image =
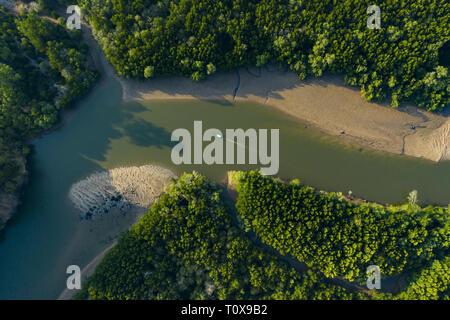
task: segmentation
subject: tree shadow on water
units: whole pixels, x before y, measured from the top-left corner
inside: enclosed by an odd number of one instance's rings
[[[128,136],[132,143],[139,146],[146,147],[156,146],[157,148],[169,147],[173,145],[171,141],[171,133],[164,128],[155,125],[145,120],[141,119],[138,119],[130,121],[123,125],[123,131],[126,136]]]
[[[123,103],[122,108],[125,111],[131,113],[138,113],[146,111],[146,112],[150,112],[152,111],[148,108],[147,108],[140,103],[136,102],[126,102],[128,103]]]

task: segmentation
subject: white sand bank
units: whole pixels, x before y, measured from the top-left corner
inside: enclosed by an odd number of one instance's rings
[[[149,165],[138,167],[124,167],[95,173],[85,179],[74,184],[71,188],[69,193],[69,197],[77,208],[86,216],[93,216],[107,212],[113,208],[117,208],[121,210],[128,209],[132,206],[145,208],[149,208],[153,203],[170,183],[171,179],[177,177],[169,170],[161,167]]]

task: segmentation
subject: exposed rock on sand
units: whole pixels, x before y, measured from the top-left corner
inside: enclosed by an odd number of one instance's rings
[[[113,208],[117,208],[121,210],[125,210],[133,206],[149,208],[162,193],[165,187],[169,185],[172,178],[177,178],[170,170],[151,165],[147,165],[139,167],[124,167],[95,173],[83,180],[74,184],[70,189],[69,196],[75,206],[87,217],[93,216],[107,212]]]
[[[0,193],[0,230],[2,224],[7,222],[10,218],[11,216],[18,204],[18,197],[12,194]]]
[[[435,161],[450,160],[449,148],[450,138],[448,116],[430,113],[412,106],[405,106],[395,110],[386,103],[369,103],[362,98],[359,88],[352,88],[345,85],[342,77],[331,76],[305,81],[300,81],[294,73],[253,68],[240,68],[237,73],[221,73],[210,76],[207,80],[198,83],[186,78],[178,77],[161,77],[143,82],[132,80],[119,79],[123,88],[124,101],[133,101],[177,99],[224,100],[231,102],[252,101],[273,106],[292,116],[309,122],[323,131],[344,140],[388,152],[426,158]]]
[[[27,174],[26,164],[26,160],[25,156],[16,153],[16,163],[19,167],[19,173],[17,177],[12,181],[15,186],[15,190],[7,192],[0,192],[0,229],[14,214],[16,209],[19,204],[19,197],[18,195],[22,187],[26,182],[28,177]]]

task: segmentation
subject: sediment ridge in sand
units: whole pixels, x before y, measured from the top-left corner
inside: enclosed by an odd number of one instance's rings
[[[217,73],[200,82],[195,82],[187,78],[173,76],[157,78],[145,81],[129,80],[118,78],[123,88],[123,97],[125,101],[142,101],[180,99],[223,100],[230,102],[250,101],[270,105],[296,118],[307,121],[326,133],[354,143],[373,148],[377,150],[429,159],[435,161],[450,160],[450,119],[448,114],[437,114],[428,112],[413,106],[404,106],[398,109],[393,109],[386,103],[370,103],[361,97],[360,90],[345,85],[342,77],[330,76],[304,81],[299,80],[294,73],[272,70],[268,68],[241,68],[232,73]]]
[[[95,173],[84,179],[74,184],[69,191],[69,197],[76,208],[80,210],[81,214],[86,217],[94,217],[100,214],[107,213],[113,208],[125,211],[134,206],[148,209],[170,183],[171,179],[177,177],[169,170],[161,167],[150,165],[145,165],[138,167],[123,167]]]

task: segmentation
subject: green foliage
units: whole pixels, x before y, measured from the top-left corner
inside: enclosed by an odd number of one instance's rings
[[[239,66],[263,66],[269,62],[277,63],[294,71],[303,79],[308,76],[320,76],[326,73],[344,74],[347,84],[361,86],[361,93],[369,101],[380,101],[390,97],[392,106],[397,107],[401,101],[412,102],[429,110],[442,110],[450,101],[448,65],[448,58],[438,52],[450,38],[450,4],[444,0],[426,0],[418,2],[414,0],[381,0],[376,3],[381,7],[382,25],[380,30],[371,30],[366,27],[368,1],[362,0],[347,0],[343,1],[323,0],[296,1],[282,0],[174,0],[162,1],[144,0],[140,1],[78,0],[94,29],[106,55],[121,76],[144,78],[146,66],[155,66],[155,75],[178,74],[188,76],[197,81],[212,73],[212,65],[219,71],[226,71]]]
[[[70,31],[39,16],[34,12],[24,12],[16,16],[0,9],[0,149],[1,153],[0,162],[0,192],[11,192],[15,191],[19,175],[23,173],[18,167],[23,157],[20,150],[24,141],[37,134],[52,127],[58,121],[58,113],[61,108],[68,108],[79,98],[85,94],[97,77],[97,72],[86,66],[87,58],[85,50],[80,45],[80,35],[78,31]]]
[[[144,71],[144,77],[147,78],[151,78],[153,77],[155,72],[155,68],[152,66],[147,66]]]
[[[414,277],[414,278],[409,284],[407,288],[397,297],[398,299],[421,300],[441,299],[450,300],[450,257],[447,257],[442,260],[434,260],[430,267],[424,269]]]
[[[446,299],[450,298],[449,215],[448,209],[429,207],[409,212],[411,204],[387,208],[374,204],[358,204],[346,201],[341,194],[318,192],[309,187],[301,186],[297,179],[288,184],[265,177],[255,172],[229,172],[229,181],[239,194],[236,205],[240,220],[249,225],[262,241],[283,255],[290,255],[313,267],[305,271],[298,271],[263,247],[256,244],[234,225],[231,214],[222,201],[218,187],[195,172],[183,176],[171,186],[131,230],[123,234],[115,247],[110,250],[75,299],[368,299]],[[352,281],[365,273],[367,265],[377,264],[385,275],[403,273],[410,276],[404,291],[395,296],[390,293],[372,291],[369,295],[345,289],[327,277],[344,277]]]
[[[298,272],[284,262],[255,245],[232,224],[232,217],[222,201],[218,187],[195,172],[191,174],[186,174],[173,184],[131,230],[122,236],[115,247],[110,250],[83,287],[83,291],[75,298],[82,299],[271,299],[348,299],[365,298],[360,294],[352,293],[343,288],[330,283],[321,275],[312,271]]]
[[[237,186],[238,197],[236,207],[240,219],[266,244],[274,248],[284,255],[289,255],[324,273],[328,277],[341,277],[351,280],[365,281],[365,270],[370,265],[378,265],[384,275],[394,275],[415,270],[427,261],[440,258],[448,255],[450,240],[450,224],[448,208],[430,206],[422,209],[418,205],[409,203],[402,206],[385,207],[371,203],[356,203],[345,200],[341,194],[319,192],[310,187],[302,186],[297,183],[286,184],[261,175],[257,172],[239,173],[240,180]]]

